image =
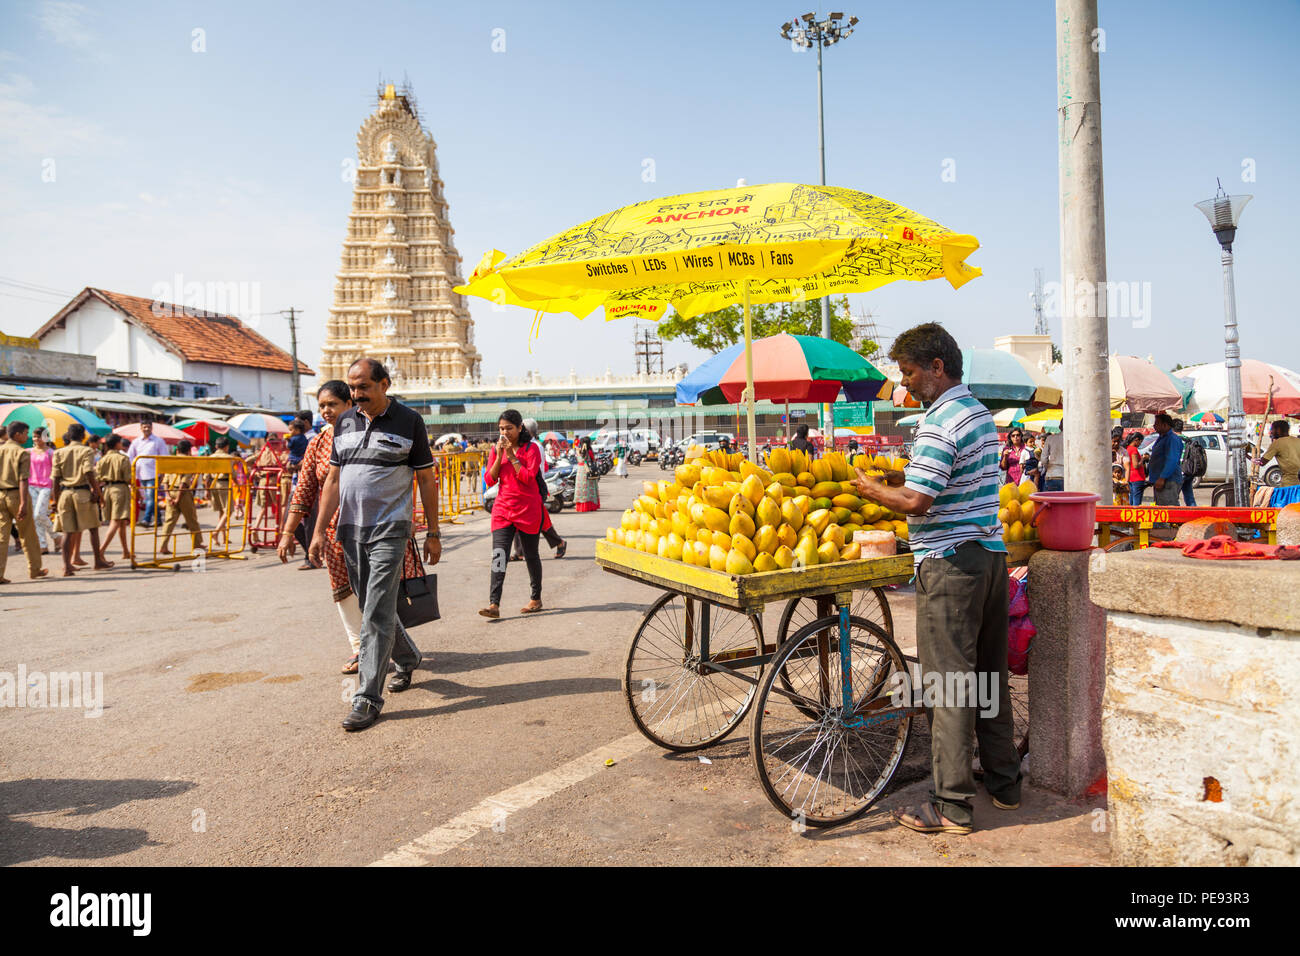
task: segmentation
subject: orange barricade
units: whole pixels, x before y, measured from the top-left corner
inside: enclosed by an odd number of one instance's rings
[[[1197,506],[1098,506],[1096,510],[1098,545],[1104,549],[1111,547],[1113,526],[1128,527],[1136,540],[1132,543],[1139,548],[1149,548],[1151,530],[1158,524],[1180,524],[1198,518],[1213,518],[1226,520],[1242,526],[1254,526],[1260,528],[1269,544],[1276,544],[1276,518],[1279,508]]]
[[[170,565],[177,571],[181,563],[189,563],[194,570],[202,570],[207,558],[244,559],[241,553],[247,544],[248,532],[246,517],[249,484],[244,463],[238,458],[174,456],[148,456],[156,461],[158,507],[166,513],[163,527],[138,527],[136,522],[140,512],[142,492],[146,491],[132,470],[131,533],[132,568],[160,568]],[[225,509],[216,509],[214,527],[204,528],[197,514],[196,504],[206,475],[210,482],[225,481],[225,493],[212,492],[211,501],[225,496]],[[164,487],[172,475],[181,477],[182,489]],[[176,505],[168,509],[169,495],[178,493]],[[143,558],[139,549],[143,544],[151,553]],[[190,501],[185,501],[185,492],[189,494]],[[167,524],[173,525],[168,533]]]

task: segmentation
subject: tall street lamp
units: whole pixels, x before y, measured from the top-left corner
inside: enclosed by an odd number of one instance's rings
[[[1214,198],[1197,203],[1196,207],[1206,216],[1220,245],[1224,282],[1225,329],[1225,366],[1227,374],[1229,394],[1228,438],[1229,470],[1233,486],[1233,505],[1240,507],[1248,505],[1244,450],[1244,416],[1241,374],[1241,362],[1236,313],[1232,247],[1241,213],[1253,195],[1227,195],[1220,184]]]
[[[807,49],[815,46],[817,50],[817,83],[820,169],[820,184],[826,186],[822,65],[822,49],[848,38],[858,21],[858,17],[850,17],[845,24],[843,12],[832,12],[823,20],[818,20],[816,14],[810,12],[782,25],[780,35],[797,49]],[[829,305],[829,297],[821,298],[822,338],[832,338]]]

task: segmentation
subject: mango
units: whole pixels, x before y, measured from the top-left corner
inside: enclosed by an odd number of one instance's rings
[[[832,504],[837,507],[845,508],[851,511],[856,511],[861,508],[864,502],[854,494],[843,493],[832,498]]]
[[[812,509],[813,501],[811,497],[807,495],[799,495],[794,498],[795,504],[806,518]]]
[[[757,506],[759,502],[764,496],[764,485],[756,475],[751,474],[742,481],[740,489],[740,493],[754,505]]]
[[[1024,529],[1021,521],[1015,521],[1010,526],[1006,534],[1005,540],[1009,542],[1020,542],[1024,540]]]
[[[727,567],[729,550],[725,550],[716,544],[710,547],[708,554],[708,566],[712,569],[718,571],[724,571]]]
[[[758,551],[753,541],[747,536],[737,533],[732,536],[729,550],[734,551],[738,551],[744,555],[751,563],[757,555]]]
[[[655,531],[660,537],[665,536],[672,531],[672,523],[670,519],[665,517],[655,518]]]
[[[643,550],[648,553],[657,554],[659,537],[653,530],[648,530],[642,533],[642,540]]]
[[[826,455],[827,464],[830,470],[831,476],[831,480],[840,481],[847,479],[849,472],[847,463],[842,453],[838,452],[831,452]]]
[[[832,480],[831,470],[827,460],[823,459],[814,460],[809,467],[809,471],[813,475],[817,482],[827,482]]]
[[[643,532],[648,530],[654,526],[655,519],[652,515],[641,513],[638,517],[638,530]]]
[[[771,448],[768,453],[768,464],[774,472],[778,474],[791,472],[791,456],[788,450],[781,448]]]
[[[731,549],[731,536],[725,531],[713,531],[711,534],[710,544],[721,548],[725,551]]]
[[[671,532],[667,537],[667,552],[666,556],[673,560],[682,560],[684,554],[688,547],[687,543],[682,536],[675,532]]]
[[[798,486],[796,476],[788,472],[778,472],[773,475],[773,480],[787,488],[794,488]]]
[[[774,481],[765,488],[765,495],[779,505],[783,498],[785,493],[784,486],[778,482]]]
[[[831,499],[827,497],[818,497],[813,499],[812,504],[812,510],[830,510],[833,506]]]
[[[861,514],[854,512],[856,513],[851,514],[847,526],[862,527],[865,523],[865,522]]]
[[[851,542],[842,548],[840,554],[840,560],[858,560],[861,556],[861,547],[859,543],[855,542]]]
[[[842,493],[839,483],[834,481],[822,481],[813,486],[809,493],[814,499],[821,498],[830,498]]]
[[[893,531],[895,530],[893,523],[884,519],[874,522],[871,526],[874,530]]]
[[[684,564],[693,566],[695,563],[695,551],[692,543],[688,542],[684,545],[681,555],[681,559]]]
[[[794,558],[793,567],[815,567],[821,562],[814,541],[811,537],[804,537],[796,546],[794,550]]]
[[[755,476],[760,480],[761,484],[765,486],[773,481],[771,473],[747,460],[742,460],[739,465],[739,473],[743,479],[751,475]]]
[[[797,543],[798,537],[796,529],[791,525],[787,523],[783,523],[776,530],[778,545],[792,549]]]
[[[623,512],[620,521],[621,528],[626,531],[636,530],[638,522],[638,515],[630,509]]]
[[[671,525],[671,531],[684,539],[688,536],[689,529],[691,524],[690,520],[679,512],[674,512],[670,519]]]
[[[708,567],[709,565],[710,546],[700,541],[696,541],[692,545],[695,560],[694,562],[697,566]]]
[[[728,506],[728,513],[733,517],[738,513],[744,513],[753,519],[754,513],[754,505],[744,496],[738,492],[732,496]]]
[[[906,521],[900,521],[895,524],[895,535],[905,541],[908,541],[910,536],[909,527]]]
[[[1038,491],[1037,487],[1031,479],[1026,478],[1022,480],[1018,488],[1018,495],[1019,499],[1022,504],[1030,500],[1030,495]]]
[[[1030,527],[1037,510],[1037,504],[1033,500],[1024,502],[1021,506],[1021,520],[1027,529]]]
[[[752,538],[757,530],[753,519],[742,511],[738,511],[732,517],[728,527],[728,530],[733,536],[739,534],[747,538]]]
[[[770,555],[775,552],[780,543],[777,529],[769,525],[759,529],[753,537],[753,543],[758,552],[764,552]]]
[[[1008,517],[1005,523],[1009,525],[1017,523],[1022,520],[1022,514],[1019,499],[1012,499],[1005,508]]]
[[[658,482],[651,480],[645,480],[642,484],[644,494],[656,500],[661,500],[659,493]]]
[[[761,502],[757,505],[756,512],[757,523],[761,526],[769,525],[776,526],[781,523],[781,510],[771,499],[764,496]]]
[[[1008,483],[1000,486],[998,494],[999,496],[999,506],[1006,507],[1012,500],[1018,498],[1016,485]]]
[[[839,548],[832,542],[828,541],[819,546],[816,552],[818,556],[819,564],[827,564],[835,562],[839,559]]]
[[[701,470],[699,465],[695,461],[677,466],[674,471],[674,475],[677,481],[687,488],[692,487],[701,480]]]
[[[606,540],[610,542],[615,542],[615,531],[618,530],[609,526],[606,531]]]
[[[804,521],[804,517],[803,513],[793,499],[787,499],[782,501],[780,510],[784,522],[790,526],[796,531],[801,527]]]
[[[710,486],[705,488],[703,496],[706,504],[718,509],[726,509],[731,501],[732,495],[724,486]]]
[[[812,488],[818,481],[812,473],[805,471],[800,473],[796,477],[796,485],[807,488]]]
[[[753,561],[753,570],[756,572],[761,572],[777,570],[779,566],[772,555],[764,552],[759,552]]]
[[[828,541],[834,543],[838,554],[838,550],[843,548],[845,544],[845,535],[844,530],[840,525],[832,524],[828,526],[820,537],[820,541],[824,543]]]
[[[791,548],[783,545],[777,549],[773,556],[776,566],[781,569],[787,569],[793,566],[794,560],[794,554]]]
[[[829,510],[822,509],[813,512],[807,516],[806,524],[811,527],[815,535],[820,536],[831,522],[833,516]]]
[[[668,551],[669,543],[667,537],[658,537],[657,540],[656,551],[658,556],[664,558],[668,557]]]
[[[703,544],[706,548],[712,544],[714,532],[706,528],[697,527],[694,536],[695,541]]]
[[[723,531],[729,526],[730,518],[726,512],[717,507],[705,507],[702,509],[703,525],[713,531]]]
[[[614,533],[613,539],[614,543],[621,546],[625,546],[625,536],[626,532],[621,528],[615,528],[617,529],[612,529]]]
[[[841,507],[836,507],[831,509],[832,518],[834,523],[840,525],[848,523],[853,514],[849,509]]]

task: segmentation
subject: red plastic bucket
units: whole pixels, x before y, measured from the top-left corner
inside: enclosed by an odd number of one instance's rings
[[[1096,523],[1095,512],[1100,496],[1090,493],[1061,491],[1057,492],[1034,492],[1029,498],[1037,504],[1033,524],[1036,528],[1044,549],[1059,551],[1082,551],[1091,549]]]

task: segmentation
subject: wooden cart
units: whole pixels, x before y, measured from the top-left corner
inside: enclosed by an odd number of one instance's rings
[[[650,605],[628,648],[623,688],[633,720],[644,735],[668,751],[693,751],[725,739],[752,711],[751,754],[760,783],[772,803],[800,824],[831,827],[863,814],[888,786],[903,757],[916,709],[905,691],[908,663],[894,641],[885,585],[907,583],[913,575],[911,554],[736,576],[674,561],[607,542],[597,542],[596,562],[609,572],[647,584],[666,592]],[[776,634],[765,636],[761,616],[767,604],[785,603]]]

